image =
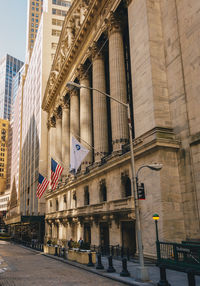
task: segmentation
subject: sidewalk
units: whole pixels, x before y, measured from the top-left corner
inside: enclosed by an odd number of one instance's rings
[[[59,261],[85,270],[96,274],[122,283],[127,285],[144,286],[156,286],[159,281],[160,277],[159,272],[159,268],[154,265],[155,264],[149,263],[146,265],[148,268],[150,278],[150,282],[141,282],[134,279],[136,271],[136,267],[140,265],[138,263],[127,261],[127,268],[130,273],[130,277],[120,277],[120,273],[122,270],[122,262],[119,260],[113,259],[113,266],[117,272],[113,273],[107,273],[108,263],[108,257],[102,257],[102,265],[104,266],[104,270],[97,270],[95,266],[93,267],[89,267],[86,265],[82,264],[72,261],[56,256],[44,253],[18,244],[20,246],[30,250],[30,251],[37,252],[51,259],[54,259]],[[188,286],[187,274],[178,271],[166,270],[167,275],[167,279],[171,286]],[[196,285],[200,285],[200,276],[196,276]],[[0,268],[1,270],[1,265]]]
[[[113,273],[107,273],[108,264],[108,260],[107,257],[102,257],[102,263],[104,267],[104,270],[98,270],[94,267],[89,267],[85,265],[65,259],[55,256],[42,253],[46,256],[63,262],[83,269],[90,272],[94,273],[128,285],[143,286],[156,286],[159,281],[160,276],[159,273],[159,268],[154,265],[150,263],[148,263],[147,267],[148,267],[150,279],[151,281],[142,283],[144,282],[136,281],[134,278],[136,274],[136,267],[140,265],[138,263],[130,262],[128,260],[127,267],[127,268],[130,273],[130,277],[122,277],[119,275],[122,270],[122,262],[119,260],[113,259],[113,266],[117,272]],[[166,270],[168,282],[173,286],[188,286],[187,274],[186,273],[178,272],[179,271]],[[200,277],[196,275],[196,285],[200,285]]]

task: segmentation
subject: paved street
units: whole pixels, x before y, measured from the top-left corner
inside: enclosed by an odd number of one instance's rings
[[[0,241],[0,286],[27,286],[31,285],[40,286],[51,286],[55,285],[59,286],[66,285],[101,285],[105,286],[110,285],[125,285],[111,280],[72,266],[63,263],[44,256],[36,252],[23,248],[19,246],[8,243],[4,244],[4,243]]]

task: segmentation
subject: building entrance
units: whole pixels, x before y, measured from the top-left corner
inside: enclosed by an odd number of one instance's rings
[[[91,228],[90,224],[84,224],[84,242],[87,243],[91,243]]]
[[[108,223],[104,222],[102,223],[100,223],[100,245],[103,246],[108,246],[109,244],[109,228]]]
[[[130,254],[133,255],[136,253],[136,242],[135,225],[135,221],[123,221],[125,222],[121,222],[122,238],[122,246],[125,248],[129,248]]]

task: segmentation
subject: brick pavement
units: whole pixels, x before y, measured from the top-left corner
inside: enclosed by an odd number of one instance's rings
[[[0,254],[5,263],[8,265],[6,271],[0,274],[0,286],[64,286],[68,285],[72,286],[89,285],[114,286],[123,285],[123,284],[94,274],[89,272],[87,272],[82,269],[74,267],[49,258],[45,256],[38,252],[28,249],[26,249],[20,246],[12,244],[6,244],[2,245],[0,242]]]

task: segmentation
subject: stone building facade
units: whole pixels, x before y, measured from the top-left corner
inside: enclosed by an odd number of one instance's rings
[[[52,157],[64,167],[63,176],[55,191],[49,190],[46,194],[46,230],[45,239],[52,239],[60,243],[72,238],[77,241],[80,237],[94,245],[121,245],[134,251],[136,243],[135,214],[134,202],[131,189],[131,172],[127,114],[124,107],[105,96],[90,88],[98,89],[125,103],[129,101],[133,126],[133,141],[136,171],[142,165],[156,162],[164,164],[161,172],[154,172],[146,168],[140,172],[139,181],[145,184],[146,199],[139,202],[144,250],[145,255],[155,255],[155,232],[152,217],[153,213],[160,213],[159,228],[160,240],[177,241],[200,238],[200,177],[198,171],[200,167],[199,96],[198,91],[200,87],[198,78],[200,69],[199,60],[200,2],[193,0],[176,1],[158,0],[136,0],[132,1],[106,0],[79,1],[75,0],[66,16],[43,100],[42,107],[48,114],[48,175],[50,180],[50,158]],[[84,144],[86,142],[93,147],[75,177],[69,174],[70,154],[70,144],[72,135]],[[89,88],[71,91],[67,86],[68,81],[74,81]]]

